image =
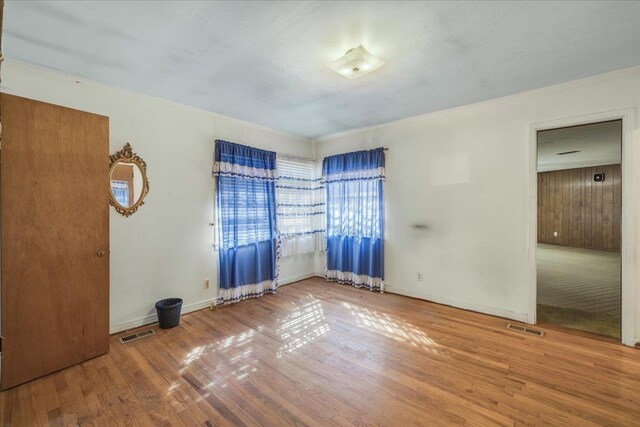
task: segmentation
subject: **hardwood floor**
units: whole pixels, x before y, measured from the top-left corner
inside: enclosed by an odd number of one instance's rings
[[[279,293],[212,310],[204,310],[183,316],[180,326],[124,345],[116,341],[120,335],[111,336],[110,353],[65,370],[0,393],[0,424],[7,426],[50,425],[368,425],[576,425],[640,425],[640,350],[551,330],[542,338],[506,330],[506,320],[390,294],[381,294],[311,279],[280,288]]]

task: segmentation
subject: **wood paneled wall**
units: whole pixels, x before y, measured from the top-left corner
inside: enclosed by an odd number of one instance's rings
[[[622,188],[620,164],[610,165],[538,173],[538,242],[611,251],[620,251],[621,243],[621,202]],[[605,173],[605,182],[594,182],[593,177],[595,173]]]

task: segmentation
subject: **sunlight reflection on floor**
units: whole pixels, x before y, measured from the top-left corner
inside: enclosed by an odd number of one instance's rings
[[[240,348],[251,342],[255,332],[252,328],[240,334],[230,336],[213,344],[197,347],[189,352],[183,362],[183,370],[189,365],[200,358],[207,353],[212,353],[226,349],[235,348]],[[240,359],[248,356],[252,349],[248,348],[232,357],[229,360],[233,363]]]
[[[211,393],[218,389],[226,389],[230,378],[240,381],[246,380],[250,374],[256,372],[257,359],[253,355],[252,340],[256,332],[254,329],[249,329],[239,334],[229,336],[212,344],[196,347],[189,352],[183,361],[180,373],[182,374],[186,372],[190,365],[199,360],[218,352],[216,359],[208,359],[208,363],[213,360],[219,360],[214,367],[201,367],[195,368],[207,373],[207,376],[214,379],[203,386],[208,390],[205,394],[196,399],[198,402],[209,397]],[[170,393],[176,388],[172,385],[167,392]]]
[[[384,313],[382,313],[362,307],[352,305],[344,301],[342,305],[346,308],[351,310],[352,315],[356,318],[356,324],[371,331],[376,332],[400,342],[407,343],[415,347],[420,347],[429,352],[437,352],[439,345],[425,334],[421,329],[410,323],[400,319],[395,319]]]
[[[271,327],[261,325],[254,329],[250,328],[241,333],[226,337],[214,343],[193,348],[183,360],[181,373],[185,372],[190,365],[203,358],[209,357],[205,364],[216,360],[215,365],[197,368],[205,371],[210,379],[204,386],[208,392],[198,399],[206,398],[213,393],[230,385],[230,381],[245,381],[258,370],[256,365],[258,361],[253,353],[253,339],[256,334],[267,333]],[[276,352],[276,357],[281,358],[294,351],[315,341],[329,333],[331,329],[323,311],[322,301],[314,298],[298,306],[294,306],[289,314],[285,317],[277,320],[277,327],[275,331],[279,336],[283,344]],[[439,345],[418,327],[408,322],[380,312],[351,304],[343,301],[341,305],[353,315],[354,320],[349,322],[353,325],[430,352],[440,352]],[[173,383],[166,392],[172,393],[180,384]],[[210,357],[216,353],[215,358]]]
[[[279,358],[291,351],[303,346],[326,334],[330,329],[325,317],[320,301],[314,300],[297,309],[282,320],[282,324],[277,330],[281,338],[287,343],[276,353]]]

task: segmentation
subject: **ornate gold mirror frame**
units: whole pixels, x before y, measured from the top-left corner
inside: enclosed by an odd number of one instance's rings
[[[126,217],[130,216],[137,211],[140,206],[144,204],[144,200],[149,190],[149,181],[147,175],[146,162],[135,153],[133,152],[130,144],[126,143],[123,149],[110,156],[109,181],[110,204],[116,209],[116,211]],[[115,199],[112,188],[111,179],[114,168],[119,164],[124,164],[122,163],[137,166],[142,176],[142,188],[139,196],[135,203],[127,207],[123,206]]]

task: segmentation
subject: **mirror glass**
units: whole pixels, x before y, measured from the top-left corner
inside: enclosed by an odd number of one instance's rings
[[[110,189],[113,197],[118,204],[124,208],[128,208],[136,205],[143,194],[144,184],[143,174],[140,167],[137,163],[120,160],[112,167],[110,177]]]

